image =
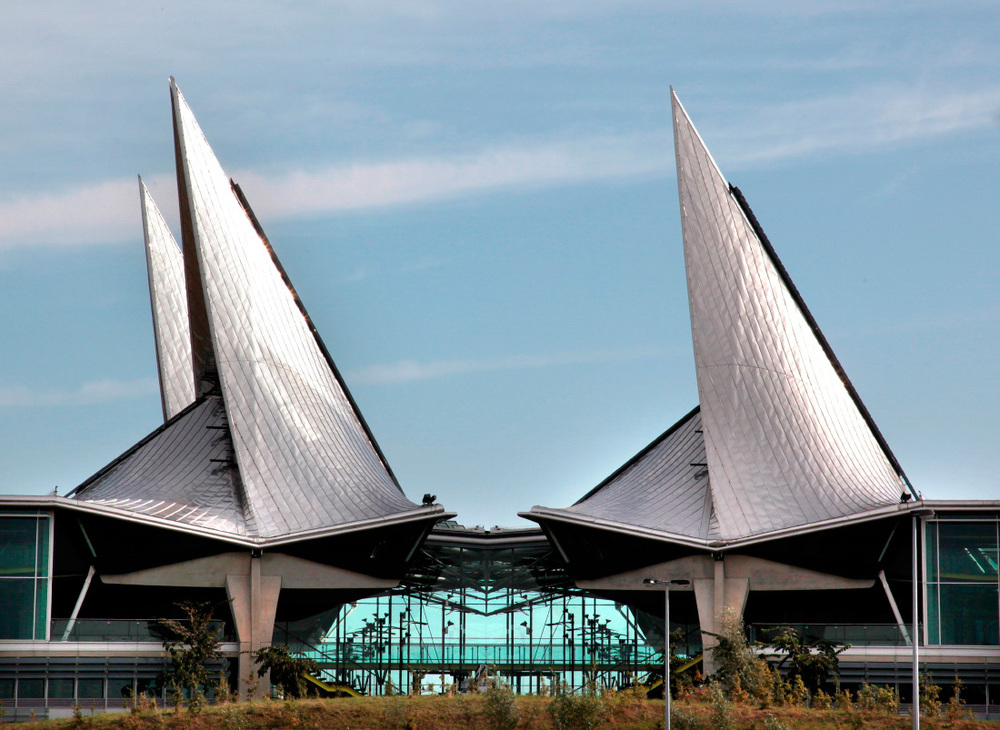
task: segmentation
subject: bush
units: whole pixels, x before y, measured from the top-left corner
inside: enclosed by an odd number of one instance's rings
[[[963,720],[969,720],[973,719],[972,713],[966,705],[965,701],[961,698],[961,694],[963,685],[962,681],[956,676],[952,695],[944,708],[944,712],[947,719],[951,724]]]
[[[765,701],[770,693],[770,673],[765,662],[756,655],[756,647],[747,640],[744,624],[741,617],[735,612],[728,608],[723,611],[721,623],[721,632],[717,634],[706,633],[716,638],[718,642],[716,646],[711,648],[712,656],[718,668],[713,678],[721,684],[727,696],[731,697],[736,693],[746,692],[753,699]]]
[[[514,730],[519,724],[520,714],[515,695],[511,687],[507,684],[495,679],[490,681],[487,691],[485,705],[485,714],[487,725],[493,730]]]
[[[554,696],[547,707],[554,730],[592,730],[605,720],[605,709],[599,697],[591,690],[575,696],[565,685],[562,691]]]
[[[713,684],[711,688],[712,706],[712,711],[710,721],[711,727],[716,730],[732,730],[734,727],[732,715],[732,705],[726,697],[721,685]]]
[[[182,689],[188,689],[193,692],[208,685],[208,665],[217,660],[221,655],[221,639],[217,627],[212,623],[213,607],[211,603],[181,602],[174,604],[185,616],[183,620],[161,619],[157,621],[157,631],[163,635],[163,645],[171,660],[171,665],[166,674],[166,681]]]
[[[305,684],[304,673],[315,674],[319,672],[319,665],[311,659],[292,656],[287,646],[276,644],[264,647],[252,653],[254,657],[254,662],[258,665],[257,672],[258,678],[269,672],[271,683],[281,689],[284,698],[298,698],[305,695]]]
[[[923,675],[920,680],[920,711],[926,717],[931,718],[935,718],[939,717],[941,708],[940,697],[941,688],[933,683],[931,679],[928,675]]]
[[[706,723],[688,711],[671,705],[671,725],[673,730],[708,730]]]
[[[894,715],[898,714],[900,701],[895,689],[887,686],[882,687],[871,685],[866,682],[858,693],[857,703],[860,709]]]

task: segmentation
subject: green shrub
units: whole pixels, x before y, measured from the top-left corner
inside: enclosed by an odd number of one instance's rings
[[[711,688],[712,710],[710,721],[711,727],[715,730],[731,730],[735,727],[733,722],[732,713],[732,705],[726,696],[722,688],[719,684],[713,684]]]
[[[547,708],[554,730],[591,730],[604,721],[606,713],[600,698],[591,690],[575,696],[565,685],[561,692],[553,696]]]
[[[962,681],[956,676],[952,695],[947,703],[944,707],[945,716],[950,723],[955,723],[959,721],[973,719],[972,713],[966,705],[965,701],[961,698],[961,694],[963,685]]]
[[[861,709],[876,712],[894,715],[898,714],[900,701],[895,689],[887,686],[882,687],[868,684],[866,681],[858,693],[857,704]]]
[[[682,708],[671,706],[671,724],[672,730],[708,730],[708,725],[692,713]],[[660,723],[662,727],[662,718]]]
[[[940,716],[941,704],[940,697],[941,688],[933,683],[931,679],[928,675],[923,675],[920,680],[920,711],[925,717],[932,718],[936,718]]]
[[[509,685],[495,679],[490,681],[486,694],[485,709],[485,716],[487,724],[492,730],[513,730],[519,725],[520,713],[516,701],[515,693]]]
[[[771,715],[767,715],[764,720],[764,730],[790,730],[788,725]]]

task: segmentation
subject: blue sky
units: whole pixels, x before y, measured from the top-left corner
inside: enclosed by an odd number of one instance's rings
[[[135,174],[142,174],[167,217],[177,221],[167,76],[174,74],[226,170],[240,181],[407,494],[434,493],[467,524],[518,524],[515,513],[537,504],[565,507],[697,404],[669,123],[669,87],[672,83],[727,178],[742,190],[915,487],[930,498],[1000,499],[1000,385],[998,380],[1000,181],[1000,6],[993,2],[602,2],[358,2],[83,3],[7,4],[0,11],[0,160],[0,493],[66,492],[161,423]]]

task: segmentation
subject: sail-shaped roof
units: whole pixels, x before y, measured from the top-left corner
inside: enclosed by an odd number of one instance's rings
[[[419,508],[404,497],[317,340],[265,244],[233,190],[232,183],[220,165],[178,87],[171,84],[179,147],[208,316],[215,364],[227,412],[246,503],[261,535],[268,536],[315,529],[328,525],[368,520]]]
[[[198,400],[150,437],[74,491],[78,499],[172,519],[262,541],[415,521],[432,522],[445,515],[439,505],[417,506],[404,496],[286,275],[245,202],[220,165],[185,100],[171,78],[184,262],[179,266],[166,243],[177,247],[144,190],[143,199],[158,349],[188,332],[191,344],[186,367]],[[172,298],[157,315],[160,288],[169,289],[175,298],[187,291],[187,323],[176,320],[181,306]],[[183,364],[165,368],[160,354],[164,403],[174,402],[173,377]],[[204,414],[211,403],[216,421],[203,423],[192,414]]]
[[[703,540],[719,540],[718,524],[714,514],[709,474],[706,464],[701,414],[696,408],[580,500],[564,511],[602,521],[609,525],[632,525],[673,535],[680,538],[693,537]]]
[[[533,509],[526,517],[567,519],[576,514],[622,522],[697,539],[732,541],[842,519],[898,503],[909,488],[896,463],[738,191],[728,185],[677,98],[672,95],[678,182],[704,456],[678,451],[672,469],[652,463],[655,449],[576,505],[565,510]],[[710,502],[712,528],[704,530],[706,506],[700,522],[692,517],[689,506],[703,501]],[[687,464],[704,463],[704,480],[679,479]]]
[[[195,401],[195,389],[183,261],[181,250],[145,185],[140,178],[140,197],[155,342],[164,420],[168,420]]]
[[[85,482],[77,491],[78,498],[89,503],[109,506],[239,536],[252,534],[253,526],[247,524],[232,459],[232,445],[228,435],[225,409],[220,396],[207,396],[191,406]]]

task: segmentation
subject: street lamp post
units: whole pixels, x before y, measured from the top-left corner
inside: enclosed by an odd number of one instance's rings
[[[670,707],[671,703],[670,690],[670,660],[671,656],[670,645],[670,586],[675,585],[689,585],[691,581],[682,579],[666,580],[648,578],[643,580],[644,585],[662,585],[664,589],[664,605],[665,609],[664,628],[664,639],[665,643],[664,654],[664,675],[663,680],[665,707],[665,730],[670,730],[671,722]]]

